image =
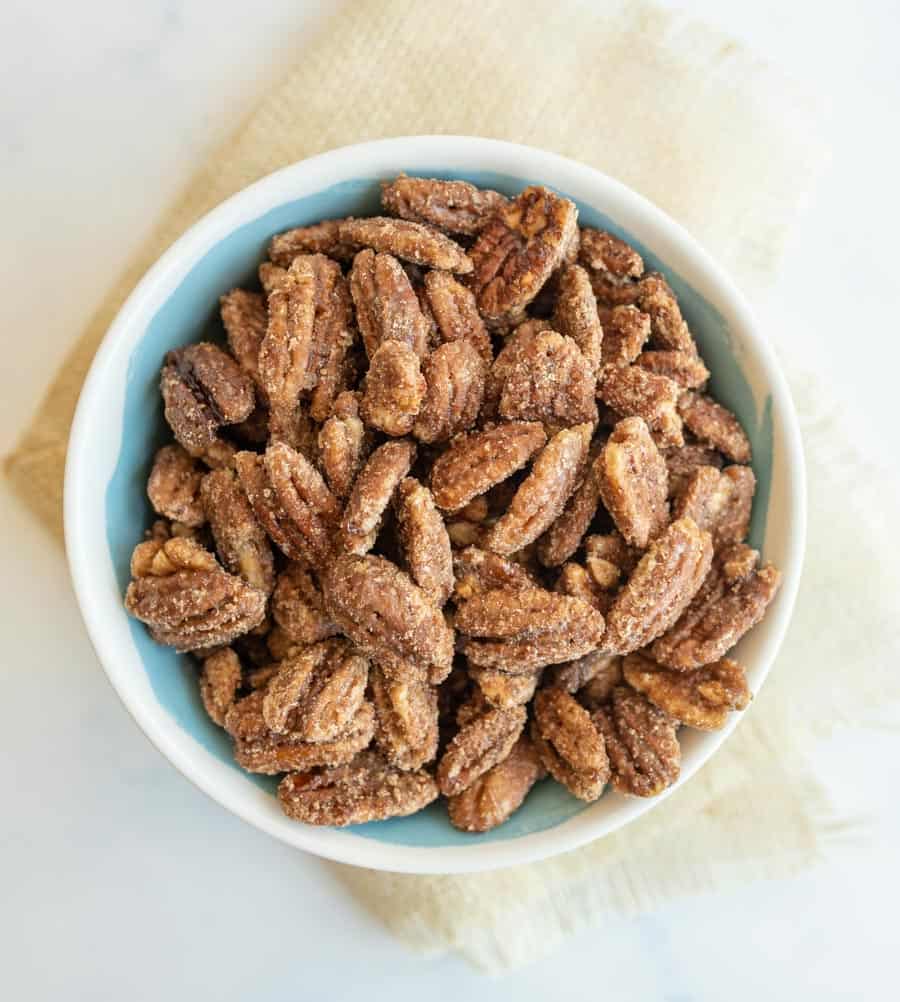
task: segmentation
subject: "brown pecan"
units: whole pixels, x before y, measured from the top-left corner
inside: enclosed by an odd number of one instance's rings
[[[386,658],[401,659],[446,673],[451,669],[453,656],[453,633],[438,610],[423,591],[402,571],[386,559],[369,555],[363,556],[346,555],[335,560],[324,583],[326,608],[339,626],[362,650],[383,666]]]
[[[505,759],[524,729],[527,713],[523,706],[505,709],[494,708],[478,715],[463,725],[451,741],[438,763],[436,778],[441,793],[448,797],[455,796],[466,789],[487,771]]]
[[[453,555],[453,563],[455,578],[454,598],[458,601],[464,600],[487,591],[506,588],[512,590],[535,587],[537,582],[524,566],[498,555],[471,545]]]
[[[535,783],[544,776],[544,770],[533,744],[524,733],[514,745],[508,756],[477,779],[463,792],[448,799],[447,807],[450,821],[458,829],[470,832],[485,832],[497,827],[509,818],[520,806]]]
[[[587,272],[579,265],[570,265],[561,270],[558,281],[558,295],[553,316],[553,327],[574,341],[594,372],[598,371],[601,364],[604,331],[599,317],[596,299]]]
[[[609,702],[616,687],[622,683],[623,678],[622,665],[623,659],[617,655],[608,659],[595,675],[580,688],[577,693],[577,700],[591,712],[605,705]]]
[[[759,552],[742,543],[736,543],[722,548],[718,553],[716,558],[725,581],[729,585],[734,585],[747,578],[756,569],[759,559]]]
[[[651,333],[654,344],[664,349],[687,352],[696,355],[697,349],[692,336],[683,318],[675,296],[665,279],[657,273],[652,273],[643,277],[639,284],[639,295],[636,305],[651,317]]]
[[[485,398],[482,414],[482,419],[492,419],[496,417],[504,385],[510,373],[519,367],[521,358],[542,332],[552,328],[547,320],[533,319],[520,323],[506,339],[503,347],[497,356],[487,374],[485,388]]]
[[[586,227],[582,227],[580,235],[579,260],[599,276],[611,283],[632,283],[643,274],[644,264],[640,255],[628,244],[619,238],[608,232]]]
[[[639,417],[631,417],[618,421],[596,463],[600,495],[617,528],[627,543],[642,549],[663,530],[668,523],[667,481],[668,473],[665,461],[657,448],[643,419]]]
[[[298,642],[293,639],[280,625],[275,625],[265,637],[266,648],[270,656],[270,660],[281,661],[288,657],[298,645]]]
[[[478,311],[473,293],[446,271],[430,271],[424,277],[424,290],[427,301],[443,342],[467,341],[473,345],[488,367],[493,359],[493,348],[483,320]]]
[[[129,612],[148,626],[154,639],[179,651],[201,650],[230,643],[235,638],[259,625],[265,616],[266,595],[223,569],[211,554],[191,539],[176,537],[163,542],[152,540],[139,544],[133,553],[131,567],[133,578],[127,589],[125,604]]]
[[[363,421],[369,426],[392,436],[403,436],[411,432],[426,395],[426,381],[421,371],[419,357],[411,347],[399,341],[384,341],[370,358],[370,366],[364,381],[359,410]]]
[[[278,798],[287,817],[309,824],[341,827],[413,814],[422,809],[437,798],[438,790],[434,780],[424,771],[404,772],[389,765],[376,753],[369,751],[360,754],[349,764],[316,772],[296,772],[283,778],[278,788]]]
[[[709,371],[699,357],[691,352],[668,350],[656,350],[652,351],[644,351],[636,358],[636,364],[654,373],[667,377],[686,389],[696,389],[704,386],[709,377]]]
[[[279,284],[285,280],[287,273],[287,268],[278,266],[269,261],[262,261],[258,268],[258,273],[259,281],[263,289],[265,296],[268,297],[271,293]]]
[[[624,654],[645,646],[668,629],[688,606],[702,585],[712,562],[712,545],[709,533],[700,530],[690,518],[683,518],[672,522],[668,527],[650,546],[619,593],[607,616],[607,627],[604,648],[607,652]]]
[[[569,561],[562,566],[554,587],[555,592],[581,599],[591,605],[605,615],[612,603],[613,596],[598,585],[588,570],[583,565]]]
[[[228,354],[214,344],[202,342],[168,352],[161,373],[161,390],[164,402],[165,416],[178,442],[193,455],[200,455],[217,440],[218,428],[242,421],[253,411],[255,400],[252,380]]]
[[[688,726],[703,730],[716,730],[724,726],[730,711],[746,709],[752,697],[743,668],[736,662],[727,658],[688,672],[667,669],[635,652],[623,660],[624,677],[629,684],[675,720]]]
[[[403,478],[408,474],[416,455],[416,445],[408,440],[389,441],[374,451],[356,479],[341,518],[340,526],[339,547],[346,552],[360,555],[369,551],[375,543],[386,512],[396,489]]]
[[[371,217],[344,221],[338,230],[342,240],[369,247],[380,253],[385,253],[422,266],[464,274],[471,272],[473,267],[472,262],[460,245],[431,226],[417,222],[386,217]]]
[[[229,735],[236,741],[251,741],[265,738],[269,733],[268,726],[262,714],[262,707],[265,694],[264,689],[256,689],[249,694],[231,703],[226,709],[223,718],[223,726]]]
[[[695,471],[699,468],[705,466],[711,466],[721,470],[723,463],[723,459],[719,453],[705,446],[697,444],[686,444],[682,446],[666,449],[663,454],[666,462],[669,474],[669,497],[676,497],[683,489]]]
[[[678,406],[679,412],[686,428],[700,440],[717,450],[736,463],[749,463],[751,459],[751,449],[749,441],[743,429],[737,419],[730,411],[707,396],[690,392],[682,393]]]
[[[230,707],[234,704],[237,692],[242,683],[242,674],[241,665],[237,655],[230,647],[225,647],[204,658],[200,676],[200,694],[205,709],[211,719],[219,726],[224,726],[225,717]]]
[[[663,446],[683,445],[682,420],[677,411],[681,389],[676,383],[666,377],[657,375],[635,365],[609,366],[602,371],[598,384],[598,392],[603,401],[622,417],[641,417]]]
[[[574,204],[542,187],[528,187],[485,225],[470,252],[470,257],[474,267],[472,284],[481,314],[490,320],[500,321],[518,314],[530,303],[561,261],[577,227],[577,210]]]
[[[616,656],[595,651],[583,657],[548,669],[545,686],[562,689],[571,694],[579,692],[590,682],[599,677],[606,679],[613,678],[617,681],[622,678],[618,663],[620,659]],[[611,693],[612,686],[608,689]]]
[[[608,591],[617,588],[623,577],[631,573],[638,562],[639,553],[627,545],[622,537],[616,532],[608,534],[591,535],[585,539],[585,564],[593,579],[600,588]]]
[[[476,682],[481,693],[490,706],[504,708],[527,704],[533,696],[541,676],[541,669],[525,674],[515,675],[494,669],[471,666],[469,670],[470,677]]]
[[[650,335],[651,327],[650,317],[632,305],[620,305],[612,308],[600,310],[599,315],[603,328],[601,359],[603,366],[624,366],[629,365],[641,357],[643,347]]]
[[[207,519],[200,497],[200,485],[204,474],[193,457],[177,443],[161,447],[156,453],[147,486],[147,495],[155,511],[167,518],[192,528],[200,527]]]
[[[480,545],[486,530],[480,524],[463,519],[450,519],[446,523],[449,538],[453,547],[476,547]]]
[[[495,524],[485,538],[485,547],[504,556],[516,551],[537,539],[562,512],[567,501],[582,477],[589,447],[593,426],[587,423],[558,432],[537,457],[530,472],[517,491],[507,511]]]
[[[356,317],[367,356],[371,359],[380,345],[389,340],[400,341],[412,349],[421,358],[427,350],[429,339],[429,324],[420,307],[418,298],[408,277],[399,262],[389,254],[377,254],[367,248],[356,255],[349,279],[350,289],[356,312]]]
[[[370,677],[370,682],[376,714],[376,742],[387,760],[394,766],[405,771],[417,769],[436,758],[438,743],[438,713],[437,688],[421,682],[388,678],[379,667],[373,667]]]
[[[209,472],[203,479],[201,487],[201,498],[210,526],[218,555],[226,568],[254,587],[270,595],[274,585],[274,559],[269,541],[264,530],[261,526],[234,470],[223,469]]]
[[[740,542],[747,536],[756,482],[753,471],[747,466],[730,466],[721,471],[711,466],[702,466],[694,472],[673,505],[673,517],[691,516],[700,528],[712,533],[714,549],[718,550],[723,545]]]
[[[454,585],[453,559],[449,537],[442,518],[434,503],[431,492],[414,478],[405,478],[397,489],[394,502],[401,544],[408,571],[414,582],[425,591],[437,607],[443,606],[452,593]]]
[[[359,249],[358,245],[342,241],[339,234],[340,227],[345,219],[329,219],[307,226],[298,227],[276,235],[270,242],[268,250],[270,260],[276,265],[287,269],[297,255],[307,255],[320,254],[343,261],[349,261]]]
[[[485,364],[469,341],[459,340],[442,345],[426,358],[423,369],[427,389],[413,427],[413,433],[421,442],[430,443],[446,441],[455,435],[472,427],[477,419],[484,395],[485,379]]]
[[[673,720],[643,696],[626,686],[620,686],[614,690],[610,704],[595,711],[591,717],[604,739],[611,769],[611,781],[614,788],[620,793],[645,797],[655,796],[676,781],[680,773],[680,749]]]
[[[599,798],[609,778],[610,770],[603,739],[598,732],[589,714],[571,695],[558,687],[539,690],[534,699],[535,718],[531,733],[543,765],[552,776],[575,796],[588,803]]]
[[[599,450],[595,447],[590,454],[581,483],[571,495],[563,511],[541,538],[538,545],[538,558],[545,567],[559,566],[569,559],[576,551],[596,514],[600,503],[600,489],[596,462]]]
[[[740,579],[729,581],[727,566],[729,550],[725,549],[694,599],[674,625],[652,646],[652,656],[662,665],[684,671],[716,662],[739,641],[743,635],[759,622],[776,593],[781,581],[781,574],[770,563]],[[746,571],[745,563],[740,569]]]
[[[506,479],[525,465],[533,454],[545,444],[546,438],[542,425],[536,422],[506,422],[482,431],[461,436],[435,460],[432,468],[431,487],[437,506],[446,511],[457,511],[474,498]]]
[[[267,328],[267,312],[265,299],[261,294],[240,289],[234,289],[220,297],[220,312],[230,351],[241,367],[253,380],[259,392],[262,388],[259,370],[259,352]]]
[[[318,444],[322,467],[332,493],[339,498],[346,498],[358,473],[364,462],[369,443],[368,435],[359,415],[359,403],[358,394],[346,390],[335,399],[332,415],[324,422],[318,436]]]
[[[408,176],[402,174],[390,182],[382,182],[381,201],[385,210],[391,214],[407,220],[429,224],[449,233],[473,235],[479,232],[491,216],[508,204],[508,199],[498,192],[488,189],[480,189],[465,181],[455,180],[451,181]]]
[[[330,620],[324,610],[324,598],[310,571],[301,563],[291,562],[278,576],[272,596],[271,610],[273,618],[292,644],[309,645],[326,639],[337,632],[337,627]]]
[[[581,352],[574,340],[551,330],[543,330],[521,349],[515,362],[507,368],[498,403],[499,414],[506,419],[538,420],[550,425],[565,426],[597,421],[595,394],[596,377],[590,363]]]

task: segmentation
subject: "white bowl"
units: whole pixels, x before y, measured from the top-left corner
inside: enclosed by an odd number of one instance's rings
[[[769,344],[735,285],[686,231],[647,200],[594,169],[537,149],[473,137],[432,136],[396,138],[339,149],[282,169],[232,197],[194,225],[161,258],[133,291],[106,335],[83,388],[70,439],[65,484],[66,543],[74,586],[92,642],[116,691],[146,734],[180,771],[226,808],[282,841],[327,858],[376,869],[436,873],[484,870],[539,859],[572,849],[616,830],[677,792],[726,739],[741,717],[733,714],[726,728],[714,733],[682,730],[682,778],[662,796],[644,801],[608,793],[592,805],[581,804],[550,780],[538,785],[516,816],[490,834],[456,833],[437,806],[413,817],[343,830],[307,826],[284,818],[267,779],[246,775],[230,761],[227,740],[205,717],[199,703],[194,668],[183,658],[153,643],[141,625],[126,615],[122,602],[130,551],[151,519],[143,489],[154,448],[164,437],[157,373],[165,350],[197,339],[214,319],[219,294],[252,278],[270,234],[322,218],[377,212],[377,181],[400,173],[467,178],[512,193],[531,183],[545,183],[577,201],[582,222],[616,231],[642,250],[649,265],[668,275],[713,375],[712,392],[739,415],[754,446],[754,467],[759,484],[750,539],[784,572],[783,586],[763,622],[742,640],[736,652],[757,692],[774,659],[789,620],[799,581],[804,546],[806,506],[803,459],[797,422],[788,389]]]

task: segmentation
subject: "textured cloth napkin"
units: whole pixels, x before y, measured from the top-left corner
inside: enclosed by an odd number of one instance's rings
[[[646,195],[685,225],[733,273],[751,296],[761,295],[775,274],[782,242],[824,157],[810,108],[788,83],[720,34],[643,2],[418,2],[365,0],[342,7],[306,46],[296,68],[198,175],[106,299],[64,364],[6,469],[12,482],[36,513],[59,534],[63,467],[69,423],[84,375],[103,332],[139,276],[188,225],[227,196],[275,168],[339,145],[392,135],[431,133],[484,135],[543,147],[596,166]],[[808,559],[794,622],[771,678],[744,721],[713,761],[674,796],[619,833],[557,859],[474,877],[414,877],[334,866],[345,886],[403,940],[424,951],[455,950],[493,971],[539,957],[568,934],[608,914],[642,911],[674,896],[787,873],[816,860],[834,835],[846,827],[806,763],[816,734],[809,721],[857,723],[898,696],[896,665],[900,642],[892,598],[900,592],[900,574],[879,557],[893,487],[853,451],[823,388],[796,373],[792,381],[805,436],[811,499]],[[813,684],[827,672],[829,686]],[[879,638],[861,647],[859,637]]]

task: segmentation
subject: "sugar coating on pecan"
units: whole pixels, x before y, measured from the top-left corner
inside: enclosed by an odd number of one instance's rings
[[[396,257],[386,253],[376,253],[369,248],[356,254],[349,278],[349,285],[356,313],[356,318],[367,356],[371,359],[381,344],[391,340],[406,344],[421,358],[427,350],[429,341],[429,324],[420,307],[419,300],[405,271]]]
[[[214,723],[223,727],[226,714],[235,701],[237,693],[242,683],[242,670],[240,661],[235,651],[228,647],[224,647],[203,659],[200,675],[200,694],[205,710]]]
[[[417,769],[436,758],[438,745],[438,711],[437,688],[421,681],[388,678],[378,666],[372,668],[370,683],[376,715],[376,728],[375,741],[385,758],[394,766],[405,771]]]
[[[192,456],[177,443],[161,447],[156,453],[147,485],[147,495],[154,509],[157,513],[191,528],[200,527],[206,520],[206,514],[200,496],[200,487],[203,477],[203,470]]]
[[[385,515],[398,485],[409,472],[416,455],[416,445],[409,440],[398,440],[385,443],[373,452],[356,479],[340,520],[339,546],[343,551],[360,555],[369,551],[375,543]]]
[[[746,434],[737,419],[730,411],[707,396],[687,391],[681,397],[678,404],[678,409],[685,426],[697,439],[715,449],[734,462],[745,464],[751,461],[751,447]]]
[[[636,362],[642,355],[642,349],[651,334],[651,323],[649,315],[632,305],[619,305],[610,309],[604,308],[599,311],[598,315],[602,324],[603,332],[601,355],[601,366],[625,366]]]
[[[364,246],[422,266],[464,274],[471,272],[474,266],[465,251],[460,245],[433,227],[419,222],[387,217],[370,217],[359,219],[348,219],[340,224],[339,233],[342,240]]]
[[[553,316],[553,327],[562,334],[571,338],[576,344],[594,372],[598,371],[601,364],[604,330],[601,323],[596,300],[587,272],[578,265],[568,265],[561,270],[558,281],[558,293]]]
[[[465,181],[455,180],[451,181],[409,176],[402,174],[390,182],[381,182],[381,202],[386,212],[404,219],[429,224],[447,232],[470,236],[479,232],[491,216],[508,204],[508,199],[498,192],[488,189],[481,189]]]
[[[361,418],[367,425],[390,436],[401,437],[411,432],[426,395],[426,381],[421,371],[420,360],[414,350],[404,343],[396,341],[384,341],[370,358],[370,366],[364,381],[359,410]]]
[[[700,528],[711,532],[716,551],[725,545],[741,542],[746,536],[748,531],[756,482],[753,471],[747,466],[730,466],[721,471],[711,466],[704,466],[697,469],[691,476],[673,504],[673,517],[690,516]]]
[[[412,428],[413,435],[421,441],[429,444],[446,441],[475,425],[483,401],[485,384],[485,363],[470,341],[458,340],[440,346],[426,358],[423,367],[426,390]]]
[[[487,703],[494,707],[503,708],[527,704],[533,696],[541,676],[541,668],[529,673],[515,675],[495,669],[470,666],[469,673]]]
[[[259,370],[259,352],[267,327],[267,310],[265,298],[261,294],[240,289],[234,289],[220,297],[220,312],[230,351],[241,367],[253,380],[258,391],[263,390]]]
[[[606,679],[613,678],[617,681],[621,679],[621,671],[616,671],[621,659],[614,655],[609,655],[601,651],[595,651],[585,656],[566,663],[554,666],[547,671],[544,678],[544,684],[549,687],[560,688],[571,694],[577,693],[594,680],[600,677]],[[608,691],[612,692],[612,684]]]
[[[576,552],[597,513],[600,503],[600,484],[597,466],[599,451],[595,448],[589,455],[581,482],[570,496],[563,510],[540,539],[537,552],[540,562],[546,567],[560,566]]]
[[[270,242],[268,250],[270,260],[276,265],[286,269],[298,255],[322,254],[343,261],[349,261],[359,249],[358,245],[343,241],[340,237],[340,226],[346,219],[329,219],[307,226],[297,227],[274,236]]]
[[[493,708],[476,716],[460,728],[439,760],[435,778],[441,793],[448,797],[454,796],[464,791],[483,774],[505,759],[523,731],[526,721],[526,710],[522,705],[505,709]]]
[[[323,641],[338,632],[336,625],[325,614],[323,594],[309,569],[300,562],[291,562],[278,575],[272,595],[271,606],[272,617],[291,643],[305,646]]]
[[[581,227],[579,258],[585,266],[597,272],[604,273],[612,279],[625,281],[637,279],[643,274],[644,264],[640,254],[626,242],[608,232],[588,227]]]
[[[657,273],[651,273],[640,279],[637,306],[651,317],[651,336],[655,345],[663,349],[682,351],[692,354],[697,354],[696,345],[683,317],[675,295],[663,276]]]
[[[435,504],[430,491],[413,477],[401,481],[396,491],[394,502],[400,540],[407,569],[414,582],[425,591],[438,607],[444,606],[454,588],[453,558],[450,540],[442,517]]]
[[[723,458],[718,452],[704,445],[692,443],[681,446],[665,449],[663,453],[669,473],[669,498],[674,498],[683,490],[690,478],[697,469],[704,466],[710,466],[720,470],[723,465]]]
[[[424,294],[442,341],[446,343],[466,340],[471,344],[489,367],[493,359],[493,348],[484,321],[478,311],[473,293],[450,273],[436,270],[427,272],[424,278]]]
[[[556,592],[578,598],[589,604],[605,615],[611,606],[613,599],[612,594],[600,587],[586,567],[574,561],[567,561],[560,569],[554,588]]]
[[[585,564],[595,583],[602,589],[610,591],[616,588],[634,569],[640,556],[639,551],[629,546],[617,531],[606,534],[597,534],[586,537],[584,542]]]
[[[636,364],[650,371],[667,377],[686,389],[697,389],[705,386],[710,374],[700,357],[690,352],[671,350],[650,350],[641,352],[635,360]]]
[[[471,545],[453,553],[453,566],[455,578],[454,597],[456,601],[461,601],[482,593],[496,589],[520,590],[536,587],[537,581],[524,566],[498,554]]]
[[[369,446],[369,435],[359,415],[359,394],[345,390],[336,398],[331,415],[323,424],[318,434],[318,448],[322,469],[332,493],[338,498],[345,499],[349,493],[356,477],[363,465]]]
[[[594,724],[589,713],[571,695],[560,688],[544,688],[537,693],[534,700],[534,721],[531,734],[541,760],[548,772],[575,796],[588,803],[599,798],[609,778],[610,770],[604,741]]]
[[[602,400],[618,414],[624,417],[634,416],[642,418],[664,446],[678,446],[683,445],[682,419],[679,415],[679,397],[682,391],[678,384],[664,376],[657,375],[635,365],[607,366],[601,373],[598,385],[598,393]]]

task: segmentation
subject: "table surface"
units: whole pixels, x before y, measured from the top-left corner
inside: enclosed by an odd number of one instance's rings
[[[598,989],[614,999],[721,1000],[780,998],[883,998],[900,940],[887,888],[900,878],[896,853],[900,813],[876,794],[898,780],[896,746],[885,735],[842,735],[822,747],[822,763],[840,803],[870,821],[856,844],[836,844],[824,863],[802,875],[670,904],[635,920],[612,918],[525,970],[489,982],[454,956],[435,959],[412,955],[347,898],[325,867],[251,829],[197,792],[144,739],[107,684],[82,628],[61,552],[3,485],[0,494],[5,553],[0,578],[6,633],[0,781],[8,796],[0,838],[0,962],[9,999],[213,997],[221,1000],[372,997],[419,998],[567,999]],[[61,358],[115,275],[195,169],[286,69],[329,4],[258,0],[249,8],[212,1],[123,4],[102,0],[66,5],[7,0],[0,11],[0,207],[7,238],[0,246],[6,381],[0,399],[0,453],[12,446]],[[823,379],[840,382],[859,435],[877,451],[880,425],[895,428],[900,285],[892,275],[900,153],[895,126],[900,78],[895,42],[900,16],[893,0],[838,4],[758,0],[754,5],[698,0],[677,4],[726,29],[806,82],[828,111],[833,160],[787,250],[780,285],[761,307],[763,319],[789,337]]]

